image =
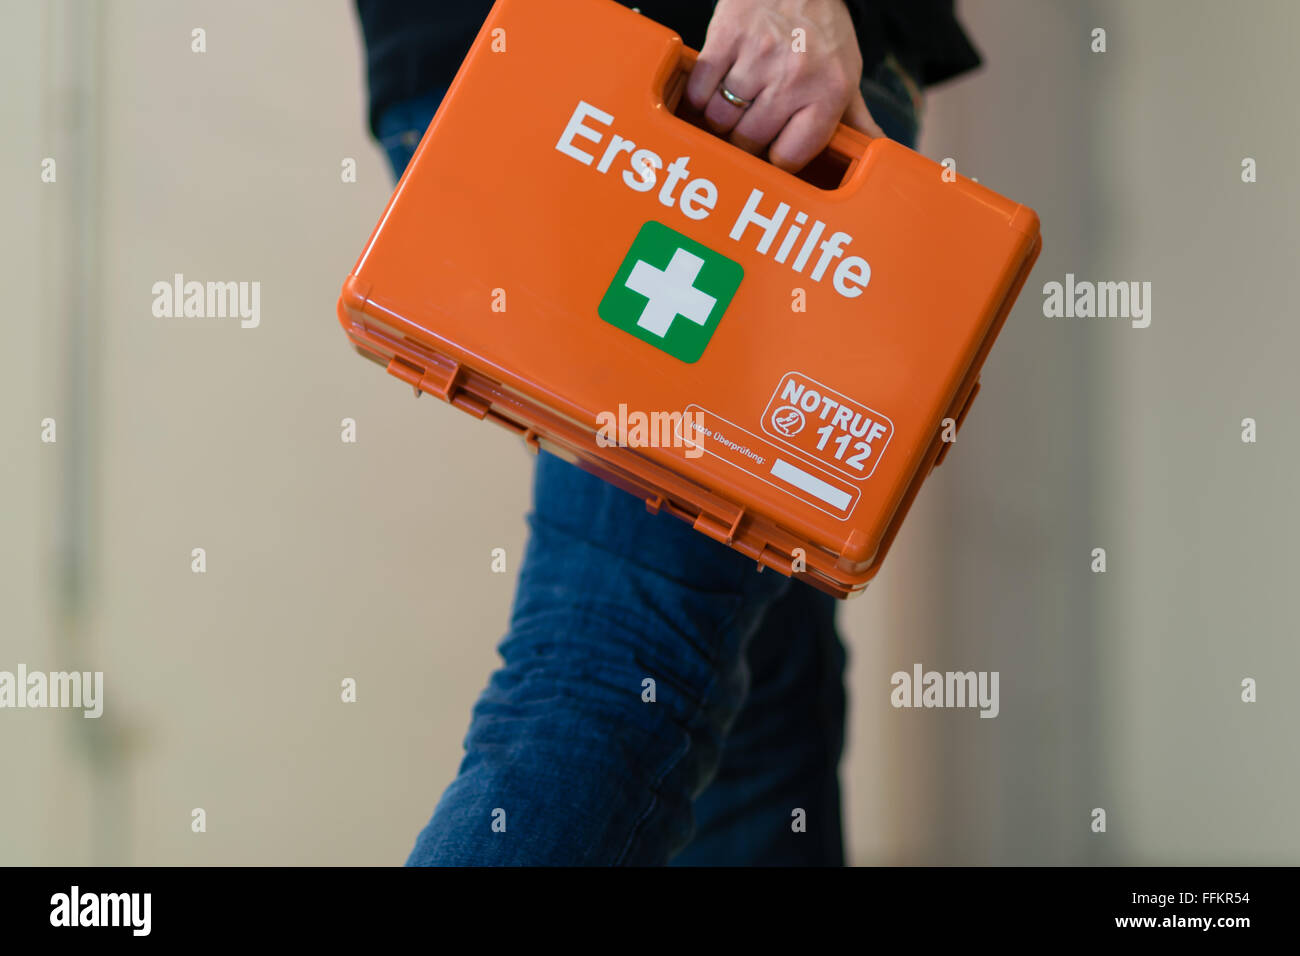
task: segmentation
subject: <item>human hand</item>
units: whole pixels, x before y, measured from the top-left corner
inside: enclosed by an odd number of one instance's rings
[[[884,136],[864,102],[860,88],[863,65],[855,31],[844,0],[719,0],[696,64],[689,77],[685,96],[702,113],[712,130],[755,156],[767,151],[769,161],[783,169],[797,172],[826,147],[840,121],[872,136]],[[795,48],[794,29],[804,29],[802,51]]]

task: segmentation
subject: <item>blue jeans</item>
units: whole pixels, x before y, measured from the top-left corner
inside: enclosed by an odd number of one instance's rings
[[[498,648],[503,662],[474,706],[461,767],[417,840],[407,865],[659,865],[841,865],[843,857],[838,770],[845,720],[844,649],[835,629],[835,599],[774,571],[758,572],[754,562],[667,514],[651,515],[641,500],[543,451],[536,460],[530,530],[507,634]],[[401,173],[435,111],[443,90],[388,109],[380,118],[380,138],[396,173]],[[913,104],[896,72],[884,67],[862,83],[869,109],[888,135],[911,146],[917,130]]]

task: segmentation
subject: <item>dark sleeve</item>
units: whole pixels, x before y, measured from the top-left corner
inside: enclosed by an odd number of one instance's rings
[[[845,0],[853,19],[863,53],[864,67],[869,70],[891,51],[904,68],[923,86],[933,85],[973,69],[981,64],[981,57],[966,35],[955,13],[953,0]]]
[[[377,134],[377,117],[387,106],[428,93],[435,89],[449,85],[491,8],[491,0],[355,0],[365,44],[371,130]]]

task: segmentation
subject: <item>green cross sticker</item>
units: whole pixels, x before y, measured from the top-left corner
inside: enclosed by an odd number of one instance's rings
[[[658,222],[649,220],[642,226],[599,305],[599,317],[689,364],[698,361],[744,276],[742,265]]]

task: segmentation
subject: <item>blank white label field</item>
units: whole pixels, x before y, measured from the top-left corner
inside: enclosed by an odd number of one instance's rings
[[[850,494],[838,488],[783,459],[777,458],[772,465],[771,474],[812,495],[842,511],[847,510],[852,500]]]

